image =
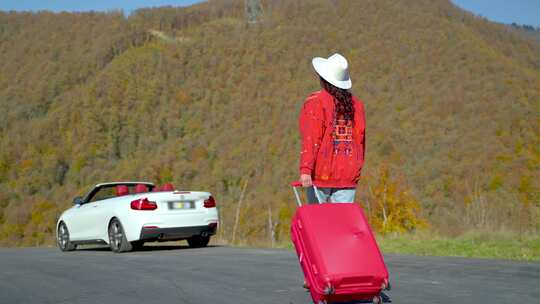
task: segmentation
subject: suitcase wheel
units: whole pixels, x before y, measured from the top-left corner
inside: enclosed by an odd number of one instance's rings
[[[335,293],[335,292],[334,288],[330,285],[329,285],[325,287],[324,291],[325,295],[331,295]]]

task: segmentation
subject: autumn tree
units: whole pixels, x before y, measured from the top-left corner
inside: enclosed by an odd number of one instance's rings
[[[427,223],[421,214],[421,205],[410,193],[403,181],[398,178],[391,176],[389,165],[383,165],[379,170],[375,185],[369,186],[370,196],[367,207],[368,209],[370,222],[375,230],[383,234],[394,232],[401,233],[414,231],[418,229],[427,227]]]

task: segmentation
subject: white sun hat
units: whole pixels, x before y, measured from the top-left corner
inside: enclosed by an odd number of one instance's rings
[[[320,76],[331,84],[339,88],[344,89],[349,89],[353,86],[348,72],[348,63],[345,57],[338,53],[336,53],[326,59],[327,58],[316,57],[312,59],[312,63],[315,70]]]

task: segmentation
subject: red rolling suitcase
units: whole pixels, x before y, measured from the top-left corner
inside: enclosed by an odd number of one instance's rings
[[[301,185],[297,182],[292,183],[299,207],[294,215],[291,226],[291,237],[313,300],[317,304],[322,303],[361,300],[377,303],[382,303],[382,291],[389,288],[388,273],[381,253],[362,209],[358,204],[332,204],[328,203],[307,205],[302,206],[296,187]]]

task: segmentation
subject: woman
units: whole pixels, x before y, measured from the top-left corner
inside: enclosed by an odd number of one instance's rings
[[[300,159],[300,180],[303,187],[308,187],[308,199],[309,203],[331,202],[336,203],[350,203],[354,201],[356,188],[364,161],[365,149],[365,119],[363,103],[348,91],[353,86],[348,71],[348,62],[341,54],[335,54],[327,59],[318,57],[312,60],[313,66],[319,77],[322,89],[310,95],[304,103],[299,120],[302,143]]]

